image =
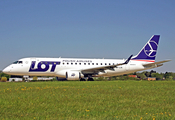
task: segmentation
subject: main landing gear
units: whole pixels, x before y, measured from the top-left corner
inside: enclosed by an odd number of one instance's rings
[[[94,79],[92,77],[88,77],[87,81],[94,81]],[[85,78],[81,78],[80,81],[86,81],[86,79]]]
[[[88,78],[88,81],[94,81],[94,79],[92,78]]]
[[[81,77],[80,81],[86,81],[86,79],[82,78]]]

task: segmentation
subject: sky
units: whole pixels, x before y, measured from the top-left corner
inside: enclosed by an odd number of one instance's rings
[[[159,72],[175,72],[175,6],[175,0],[148,0],[144,1],[140,0],[134,0],[130,1],[126,0],[63,0],[30,0],[26,1],[22,0],[0,0],[0,50],[1,54],[0,61],[0,70],[1,70],[13,62],[21,58],[30,57],[53,57],[90,58],[101,58],[114,59],[123,58],[127,59],[131,54],[136,55],[151,37],[153,35],[160,35],[160,39],[156,59],[156,61],[171,59],[172,61],[165,64],[161,67],[152,70]]]

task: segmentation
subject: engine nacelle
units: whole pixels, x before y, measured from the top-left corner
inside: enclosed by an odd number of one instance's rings
[[[80,72],[74,71],[67,71],[66,74],[66,79],[69,80],[79,80],[82,76]]]

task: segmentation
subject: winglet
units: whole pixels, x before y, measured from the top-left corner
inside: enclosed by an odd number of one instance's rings
[[[133,55],[131,55],[125,62],[124,64],[128,64],[131,59]]]

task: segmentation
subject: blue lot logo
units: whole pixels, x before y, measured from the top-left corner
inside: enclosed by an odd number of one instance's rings
[[[75,76],[75,73],[72,73],[71,76]]]
[[[54,72],[57,64],[58,66],[60,63],[61,62],[47,61],[42,61],[37,64],[37,68],[35,68],[36,61],[32,61],[29,71],[30,72],[44,72],[48,71],[50,67],[51,67],[51,68],[50,72]]]
[[[155,41],[151,41],[145,46],[144,50],[145,54],[150,57],[155,57],[156,56],[157,48],[158,45],[157,44]]]

